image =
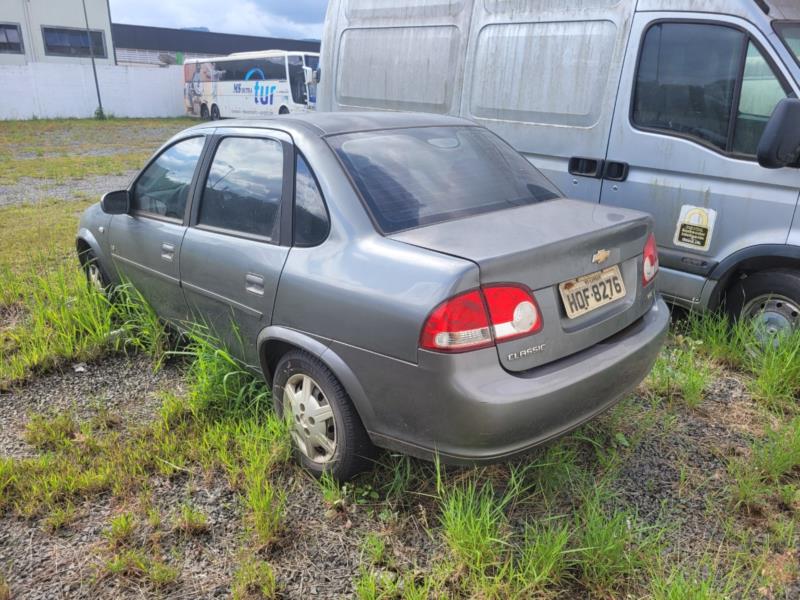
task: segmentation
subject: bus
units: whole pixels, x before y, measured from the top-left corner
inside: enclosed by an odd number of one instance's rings
[[[283,114],[313,110],[316,102],[316,94],[319,54],[298,51],[268,50],[266,51],[235,53],[228,56],[186,60],[184,64],[184,100],[187,114],[213,120],[225,117],[256,118],[272,114]]]

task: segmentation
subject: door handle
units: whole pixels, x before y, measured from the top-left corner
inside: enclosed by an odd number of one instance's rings
[[[264,295],[264,278],[256,274],[251,273],[247,273],[245,277],[245,289],[249,292],[258,295]]]
[[[600,159],[583,157],[570,157],[568,165],[568,171],[570,174],[593,178],[602,178],[604,169],[604,160]]]
[[[161,258],[168,262],[172,262],[174,258],[175,248],[174,244],[164,242],[161,245]]]
[[[621,182],[626,180],[629,172],[629,164],[624,162],[612,161],[606,161],[603,172],[603,178],[608,180]]]

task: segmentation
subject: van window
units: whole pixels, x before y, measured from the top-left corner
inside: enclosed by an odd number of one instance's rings
[[[670,131],[702,140],[723,150],[727,149],[736,81],[740,68],[744,34],[732,28],[705,24],[675,23],[661,23],[650,27],[645,36],[637,74],[633,118],[634,124],[646,128]]]
[[[768,120],[778,102],[787,96],[783,88],[766,59],[755,45],[751,41],[748,45],[746,60],[741,87],[741,93],[736,122],[733,146],[732,151],[743,154],[754,155]]]
[[[559,193],[537,169],[498,137],[483,128],[465,127],[426,127],[364,132],[332,136],[329,141],[354,181],[374,220],[385,234],[420,226],[493,211],[540,202],[558,197]]]
[[[784,42],[791,52],[798,64],[800,64],[800,23],[794,22],[776,22],[774,25],[776,30]]]
[[[198,224],[259,237],[268,241],[277,239],[282,191],[283,161],[283,148],[280,142],[270,139],[240,138],[233,137],[222,139],[216,151],[207,178],[200,205]]]
[[[786,95],[782,84],[757,46],[742,31],[722,25],[691,23],[659,23],[649,28],[644,39],[636,77],[632,118],[634,125],[648,129],[669,132],[708,144],[726,152],[754,156],[762,132],[777,102]]]

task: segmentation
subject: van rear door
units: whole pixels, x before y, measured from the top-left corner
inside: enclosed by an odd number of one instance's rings
[[[787,72],[762,34],[748,21],[726,15],[648,12],[635,14],[610,138],[601,203],[644,210],[654,215],[662,269],[659,284],[663,294],[688,306],[699,302],[706,277],[718,262],[740,249],[760,244],[785,244],[798,197],[797,169],[766,170],[758,165],[754,154],[763,129],[777,101],[794,91]]]

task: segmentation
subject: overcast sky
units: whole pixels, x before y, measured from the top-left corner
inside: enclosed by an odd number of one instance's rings
[[[207,27],[209,31],[263,36],[320,39],[327,4],[327,0],[110,0],[111,22],[177,28],[188,27]]]

